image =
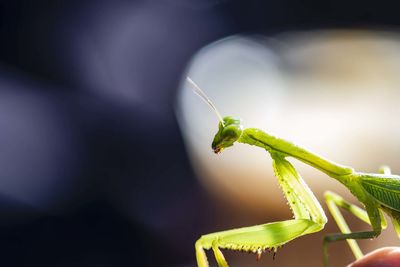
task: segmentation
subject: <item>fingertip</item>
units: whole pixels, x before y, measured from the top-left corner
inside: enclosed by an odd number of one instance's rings
[[[395,267],[400,266],[400,247],[385,247],[373,251],[367,254],[362,258],[351,264],[347,267]]]

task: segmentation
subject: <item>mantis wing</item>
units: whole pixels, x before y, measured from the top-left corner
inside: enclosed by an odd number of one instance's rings
[[[376,177],[371,175],[371,177],[362,177],[361,184],[364,189],[375,199],[383,205],[387,207],[395,210],[400,212],[400,177],[396,176],[390,177]]]

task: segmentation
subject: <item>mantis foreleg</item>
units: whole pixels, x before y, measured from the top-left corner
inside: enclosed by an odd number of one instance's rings
[[[326,222],[326,217],[320,205],[308,187],[294,168],[284,157],[281,153],[271,153],[273,160],[274,170],[278,180],[279,184],[283,191],[293,212],[295,219],[286,221],[276,222],[230,230],[214,233],[202,236],[196,243],[196,251],[198,267],[208,267],[208,263],[205,254],[204,249],[213,249],[217,262],[220,267],[227,267],[228,265],[220,249],[226,249],[256,253],[258,258],[267,249],[276,251],[277,248],[294,239],[303,235],[320,231],[324,226]]]
[[[220,267],[226,267],[228,265],[221,252],[219,249],[225,249],[256,253],[258,258],[266,250],[271,250],[276,251],[278,247],[282,246],[289,241],[301,236],[321,229],[321,226],[311,220],[303,219],[294,219],[285,221],[268,223],[254,226],[235,229],[204,235],[196,242],[196,253],[198,266],[203,267],[207,267],[209,266],[203,249],[213,249],[217,262]]]

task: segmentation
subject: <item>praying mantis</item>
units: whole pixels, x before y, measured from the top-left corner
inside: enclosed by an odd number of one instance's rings
[[[294,217],[293,219],[234,229],[202,235],[195,244],[195,249],[198,267],[209,267],[205,250],[213,250],[218,267],[228,267],[228,263],[220,249],[250,252],[255,254],[258,260],[267,249],[276,252],[278,248],[292,240],[301,236],[321,231],[327,222],[327,218],[320,204],[308,186],[287,158],[294,158],[322,172],[341,183],[355,196],[365,209],[359,207],[348,202],[340,196],[328,190],[324,195],[328,208],[342,233],[330,234],[326,235],[323,240],[324,267],[329,265],[328,252],[328,244],[332,242],[346,240],[357,260],[364,256],[355,239],[368,239],[377,237],[387,225],[383,212],[387,214],[391,220],[400,239],[400,176],[392,175],[389,167],[383,166],[379,169],[379,173],[369,173],[357,172],[353,168],[341,165],[327,159],[298,145],[255,128],[244,128],[241,119],[229,116],[222,118],[218,111],[210,100],[205,94],[188,76],[187,79],[195,93],[199,95],[215,112],[219,120],[218,130],[212,142],[212,150],[217,154],[237,143],[245,144],[258,147],[267,151],[272,158],[274,172]],[[372,227],[372,231],[351,232],[339,208],[346,210]]]

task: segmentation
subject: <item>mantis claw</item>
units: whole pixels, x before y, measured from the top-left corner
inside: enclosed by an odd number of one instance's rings
[[[256,253],[256,261],[259,261],[261,258],[263,252],[261,248],[259,248]]]
[[[274,248],[273,256],[273,260],[275,260],[277,253],[277,248]]]

